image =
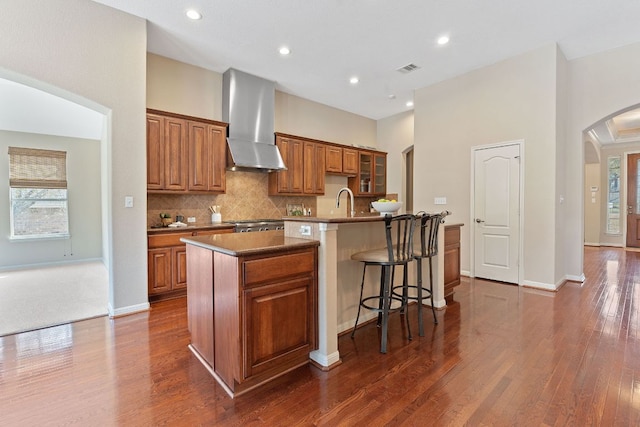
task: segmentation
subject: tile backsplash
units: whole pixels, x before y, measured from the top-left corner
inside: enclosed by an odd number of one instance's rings
[[[211,216],[208,207],[212,205],[219,205],[223,221],[270,218],[279,219],[286,215],[286,204],[304,204],[305,208],[311,208],[314,214],[316,210],[316,197],[268,196],[268,173],[258,172],[251,172],[227,171],[226,176],[226,193],[217,195],[213,194],[147,194],[147,219],[148,227],[160,224],[160,213],[171,213],[173,220],[178,215],[184,216],[185,223],[188,217],[196,217],[196,225],[207,224],[211,222]]]
[[[268,173],[252,172],[226,171],[226,194],[147,194],[147,227],[160,225],[159,213],[169,213],[175,222],[176,215],[183,215],[185,223],[189,217],[196,217],[196,225],[203,225],[211,223],[211,216],[208,206],[219,205],[222,221],[230,221],[248,219],[279,219],[286,215],[287,204],[302,204],[306,208],[311,208],[312,216],[332,214],[335,208],[335,196],[340,188],[347,185],[347,177],[326,175],[325,196],[268,196]],[[355,199],[356,211],[359,215],[369,211],[369,203],[376,199],[359,197]],[[346,216],[350,208],[347,196],[343,195],[340,210]]]

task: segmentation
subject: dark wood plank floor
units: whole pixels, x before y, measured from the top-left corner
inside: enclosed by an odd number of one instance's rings
[[[188,339],[185,299],[156,303],[150,312],[111,320],[102,318],[0,338],[0,425],[13,426],[68,425],[92,426],[207,425],[513,425],[640,425],[640,287],[640,253],[608,248],[585,248],[585,284],[567,283],[557,294],[478,280],[467,280],[458,288],[454,303],[438,313],[439,325],[427,324],[426,337],[405,341],[397,313],[391,324],[388,355],[379,354],[378,330],[371,324],[358,331],[355,340],[343,335],[338,344],[344,363],[328,373],[310,366],[302,367],[263,388],[231,400],[187,349]]]

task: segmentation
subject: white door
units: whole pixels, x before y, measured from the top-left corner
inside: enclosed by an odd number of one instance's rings
[[[474,150],[474,223],[474,273],[476,277],[518,284],[518,262],[520,230],[519,226],[520,182],[520,146],[516,144]]]

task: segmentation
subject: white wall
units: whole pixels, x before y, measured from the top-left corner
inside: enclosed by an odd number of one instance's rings
[[[150,108],[218,121],[222,121],[222,74],[153,54],[147,53],[147,107]]]
[[[600,235],[602,229],[606,226],[605,222],[600,221],[606,221],[606,213],[604,217],[601,216],[601,209],[602,203],[606,196],[607,187],[603,185],[601,178],[600,163],[591,163],[585,165],[585,186],[584,229],[584,242],[588,245],[599,246],[601,241]],[[592,203],[592,195],[591,188],[596,187],[599,189],[595,192],[594,201]]]
[[[69,223],[71,239],[28,240],[9,240],[10,226],[9,221],[0,221],[0,261],[0,269],[21,267],[46,263],[70,262],[91,259],[102,259],[100,183],[100,141],[7,131],[0,131],[0,152],[5,154],[0,163],[0,212],[6,213],[10,211],[8,157],[8,146],[67,151],[67,165]],[[0,215],[4,219],[9,215]]]
[[[146,24],[144,20],[87,0],[3,0],[0,21],[2,32],[0,39],[0,76],[34,86],[106,114],[107,128],[102,144],[104,177],[103,188],[103,228],[107,251],[103,254],[110,274],[110,289],[109,302],[111,314],[120,314],[148,307],[147,296],[146,249],[145,93],[146,57]],[[135,208],[124,209],[124,195],[134,196]]]
[[[568,63],[568,100],[567,141],[564,172],[566,179],[567,191],[565,195],[565,251],[566,257],[565,270],[570,277],[579,278],[583,277],[583,258],[584,224],[583,220],[584,198],[584,144],[583,131],[598,121],[615,113],[640,102],[640,42],[631,45],[573,60]],[[603,162],[606,156],[602,155]]]
[[[461,222],[465,224],[461,231],[461,270],[470,270],[470,235],[474,227],[470,222],[470,185],[471,147],[524,139],[524,212],[525,224],[523,236],[524,250],[523,266],[525,283],[555,286],[555,265],[556,137],[556,115],[557,53],[556,46],[548,46],[419,90],[415,91],[415,137],[414,210],[441,210],[444,206],[434,205],[433,198],[439,196],[447,197],[446,209],[453,212],[450,223]]]
[[[414,115],[413,111],[408,111],[382,119],[377,121],[377,129],[378,149],[388,153],[387,160],[387,193],[398,193],[400,201],[404,201],[405,185],[404,178],[405,172],[403,152],[414,145]],[[418,192],[422,186],[417,183]],[[420,167],[420,164],[416,164],[415,167]]]

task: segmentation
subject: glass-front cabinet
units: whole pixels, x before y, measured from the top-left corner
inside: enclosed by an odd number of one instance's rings
[[[349,178],[349,186],[356,196],[382,196],[386,195],[386,153],[367,151],[359,151],[358,175]]]

